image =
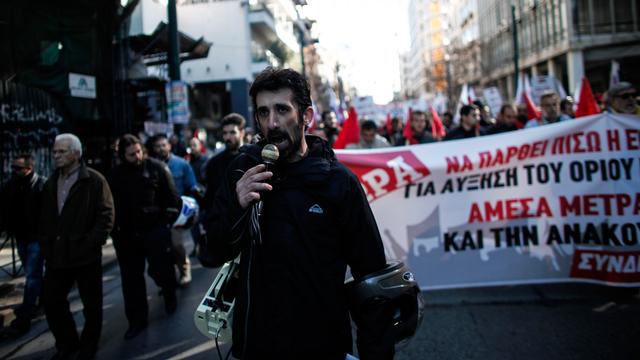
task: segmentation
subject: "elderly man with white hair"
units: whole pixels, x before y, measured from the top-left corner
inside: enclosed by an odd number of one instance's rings
[[[45,274],[43,286],[43,299],[47,321],[56,341],[57,352],[52,359],[91,359],[95,357],[101,333],[102,319],[102,281],[101,246],[105,243],[114,223],[114,207],[111,191],[105,178],[98,172],[87,167],[82,161],[82,146],[78,137],[72,134],[61,134],[56,137],[52,152],[56,168],[55,172],[44,185],[40,221],[40,239],[45,260]],[[81,336],[76,332],[76,326],[69,308],[68,295],[76,282],[83,307],[85,322]]]

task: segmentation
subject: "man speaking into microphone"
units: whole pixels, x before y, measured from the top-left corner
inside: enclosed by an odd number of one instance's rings
[[[289,69],[268,68],[257,76],[250,89],[255,119],[263,138],[258,144],[243,146],[240,154],[229,166],[205,223],[210,237],[207,244],[208,252],[221,263],[233,259],[241,252],[239,285],[232,326],[232,354],[239,359],[342,359],[353,353],[350,321],[344,282],[348,265],[355,279],[383,268],[386,264],[382,241],[373,215],[357,177],[338,161],[327,142],[318,137],[304,134],[314,115],[308,82],[298,73]],[[377,338],[359,334],[357,343],[361,359],[392,359],[394,345]],[[272,148],[262,149],[268,144],[276,145],[277,151]],[[270,159],[264,160],[260,153],[270,155]]]

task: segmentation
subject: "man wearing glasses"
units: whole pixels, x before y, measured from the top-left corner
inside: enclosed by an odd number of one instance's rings
[[[607,100],[609,107],[609,111],[613,113],[624,114],[628,114],[640,116],[640,106],[639,106],[636,98],[638,94],[635,87],[629,82],[620,82],[609,89],[607,93]]]
[[[43,286],[44,309],[49,327],[56,341],[57,352],[51,359],[91,359],[95,357],[101,333],[102,319],[102,278],[101,249],[114,225],[114,206],[111,191],[104,177],[96,171],[86,166],[82,160],[82,144],[74,134],[61,134],[56,137],[52,152],[56,168],[54,173],[45,184],[43,191],[39,235],[45,259],[45,274]],[[69,306],[68,296],[75,282],[83,305],[83,313],[85,320],[82,332],[79,337]]]
[[[25,276],[25,283],[22,304],[15,309],[16,318],[12,321],[10,326],[3,332],[3,337],[17,337],[25,334],[29,331],[32,319],[37,313],[42,290],[43,266],[43,258],[37,238],[36,230],[38,225],[38,216],[41,203],[42,190],[46,179],[35,172],[35,161],[33,155],[29,153],[23,153],[15,156],[11,164],[12,174],[11,178],[3,187],[1,196],[2,212],[0,229],[5,229],[9,236],[13,236],[16,240],[18,253]]]

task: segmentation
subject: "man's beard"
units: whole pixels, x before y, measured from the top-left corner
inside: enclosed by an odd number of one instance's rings
[[[131,162],[126,159],[123,159],[125,160],[121,163],[126,167],[132,169],[136,169],[141,167],[143,163],[144,160],[139,161]]]
[[[301,144],[302,138],[298,133],[290,134],[280,129],[274,129],[269,132],[267,136],[267,143],[273,144],[277,146],[280,154],[279,160],[286,160],[290,158],[295,152],[299,150]]]
[[[239,144],[238,142],[230,141],[226,141],[225,143],[225,147],[230,151],[235,151],[239,149]]]

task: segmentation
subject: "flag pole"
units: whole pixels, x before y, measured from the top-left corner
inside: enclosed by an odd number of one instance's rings
[[[514,71],[514,89],[517,89],[518,84],[519,70],[519,50],[518,35],[516,17],[516,9],[515,5],[512,5],[511,8],[512,25],[513,43],[513,47],[514,55],[513,53]]]

